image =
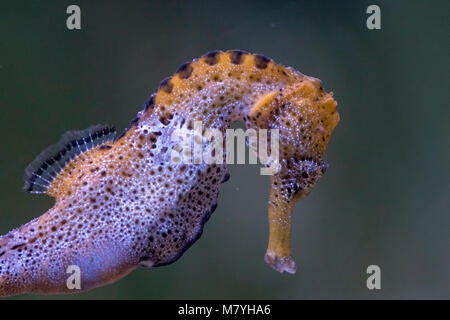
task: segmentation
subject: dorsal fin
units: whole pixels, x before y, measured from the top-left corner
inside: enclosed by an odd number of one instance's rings
[[[48,187],[54,179],[66,165],[70,161],[80,154],[106,142],[113,141],[117,130],[114,127],[106,125],[94,125],[85,130],[77,131],[70,131],[65,133],[57,144],[52,145],[39,154],[34,161],[29,164],[25,171],[24,184],[23,190],[29,193],[46,193]]]

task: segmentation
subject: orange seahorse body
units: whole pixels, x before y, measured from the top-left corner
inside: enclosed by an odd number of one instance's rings
[[[28,293],[53,293],[80,292],[67,287],[67,266],[76,265],[81,269],[81,289],[86,290],[116,281],[139,266],[160,266],[174,262],[201,235],[203,226],[215,208],[220,185],[228,176],[226,164],[177,164],[171,161],[171,133],[176,129],[193,130],[193,121],[202,121],[203,128],[214,128],[224,132],[232,121],[243,120],[248,128],[263,129],[279,129],[280,153],[279,171],[271,177],[271,189],[269,203],[270,238],[265,260],[277,271],[295,273],[295,264],[292,258],[290,244],[292,209],[297,200],[306,195],[326,168],[323,156],[332,131],[339,121],[335,100],[322,89],[320,81],[278,64],[261,55],[252,55],[242,51],[234,50],[226,52],[211,52],[198,59],[182,65],[174,76],[161,82],[158,92],[152,96],[130,126],[120,138],[113,140],[114,129],[106,127],[96,127],[83,132],[65,134],[63,151],[54,153],[52,158],[45,159],[45,153],[38,158],[42,166],[31,166],[27,171],[26,189],[30,192],[46,193],[56,199],[54,207],[40,217],[0,237],[0,296]]]

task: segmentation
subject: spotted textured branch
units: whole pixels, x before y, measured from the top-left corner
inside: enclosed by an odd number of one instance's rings
[[[66,133],[60,143],[47,149],[27,168],[24,189],[29,192],[46,194],[56,199],[54,207],[41,216],[0,238],[0,295],[4,296],[25,293],[58,293],[80,291],[67,289],[67,266],[78,265],[82,273],[81,288],[86,290],[116,281],[139,266],[152,267],[170,264],[179,258],[201,235],[204,225],[217,206],[217,197],[221,183],[227,180],[229,175],[225,164],[175,164],[170,161],[170,151],[173,146],[170,136],[175,129],[193,130],[194,121],[202,121],[205,129],[212,128],[225,131],[233,121],[244,121],[248,129],[278,129],[280,140],[280,170],[272,177],[269,204],[270,237],[265,260],[278,271],[295,272],[295,264],[291,256],[290,240],[292,208],[297,201],[308,193],[327,167],[323,158],[330,135],[339,120],[334,99],[322,89],[320,81],[278,64],[263,56],[235,50],[226,52],[213,51],[198,59],[180,66],[175,75],[162,81],[158,90],[144,105],[143,109],[122,135],[115,139],[115,129],[108,126],[95,126],[83,131]]]

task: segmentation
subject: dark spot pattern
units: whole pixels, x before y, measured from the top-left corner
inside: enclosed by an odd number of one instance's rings
[[[229,51],[230,57],[230,61],[234,64],[238,65],[242,63],[244,54],[245,55],[249,53],[246,52],[241,50],[231,50],[233,51]]]
[[[219,58],[220,51],[213,51],[206,53],[203,57],[204,61],[208,64],[212,66],[216,64],[218,62]]]
[[[259,54],[255,54],[254,57],[255,64],[256,68],[260,69],[264,69],[267,68],[268,63],[271,61],[270,59],[263,55]]]
[[[129,127],[131,127],[135,125],[139,122],[140,118],[141,117],[137,117],[133,119],[130,123]]]
[[[176,72],[180,78],[184,79],[188,79],[191,76],[193,69],[191,62],[187,62],[181,65],[180,65]]]
[[[173,84],[171,82],[171,77],[168,77],[166,78],[160,82],[159,86],[159,90],[161,90],[165,92],[170,94],[171,93],[173,88]]]
[[[144,103],[143,108],[142,108],[144,112],[148,110],[148,109],[152,109],[153,108],[155,103],[154,102],[155,96],[157,95],[153,94],[152,94],[149,99],[149,100]]]

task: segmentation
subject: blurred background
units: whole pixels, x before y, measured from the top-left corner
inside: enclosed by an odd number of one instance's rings
[[[335,93],[341,120],[333,134],[326,155],[329,169],[308,197],[296,205],[293,230],[293,252],[298,268],[297,275],[278,274],[263,262],[268,238],[267,205],[269,178],[260,175],[258,165],[231,165],[231,180],[222,186],[218,207],[199,241],[174,264],[156,269],[139,269],[117,283],[82,294],[56,297],[66,299],[361,299],[450,298],[450,228],[449,55],[449,1],[160,1],[58,1],[6,1],[0,11],[0,233],[4,234],[45,212],[54,203],[49,197],[25,194],[21,191],[24,169],[45,147],[57,142],[65,131],[85,128],[98,123],[114,124],[122,132],[163,78],[172,74],[179,64],[215,49],[239,49],[264,54],[279,63],[293,67],[305,74],[322,79],[324,88]],[[69,31],[66,27],[66,7],[75,3],[81,7],[81,31]],[[368,30],[366,9],[372,3],[381,7],[381,30]],[[368,290],[366,268],[373,264],[381,266],[381,290]],[[13,299],[50,297],[24,295]]]

